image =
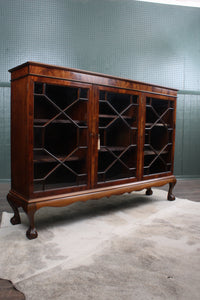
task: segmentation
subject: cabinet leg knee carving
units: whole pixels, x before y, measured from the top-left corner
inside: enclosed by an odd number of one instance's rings
[[[36,208],[34,207],[28,207],[27,212],[27,214],[29,221],[30,226],[29,227],[26,233],[27,238],[29,239],[33,239],[37,238],[38,234],[35,228],[34,219],[34,215],[36,211]]]
[[[18,209],[18,207],[14,202],[7,198],[7,200],[9,204],[13,210],[14,211],[14,215],[10,220],[10,221],[12,225],[21,224],[21,221]]]
[[[169,185],[168,198],[166,198],[170,201],[176,200],[175,199],[175,197],[172,193],[172,191],[176,183],[177,182],[170,182]]]
[[[152,196],[153,192],[151,188],[148,188],[146,191],[146,195],[150,196],[151,194]]]

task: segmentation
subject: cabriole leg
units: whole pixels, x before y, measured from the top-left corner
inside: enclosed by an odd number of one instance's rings
[[[146,195],[150,196],[151,194],[152,196],[153,192],[151,188],[148,188],[146,191]]]
[[[29,224],[30,224],[29,228],[26,233],[27,238],[29,239],[33,239],[37,238],[38,234],[35,228],[34,219],[34,215],[37,209],[36,209],[35,205],[29,205],[26,212],[29,219]]]
[[[166,198],[170,201],[176,200],[175,199],[175,197],[172,193],[172,191],[176,183],[176,180],[175,182],[171,182],[169,183],[168,198]]]
[[[10,221],[12,225],[21,224],[21,221],[18,209],[18,207],[12,200],[7,197],[7,200],[9,204],[12,208],[14,212],[14,216],[10,219]]]

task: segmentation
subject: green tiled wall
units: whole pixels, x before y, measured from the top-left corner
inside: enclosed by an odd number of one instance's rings
[[[0,179],[10,178],[10,150],[9,129],[10,91],[8,85],[10,77],[8,69],[29,60],[89,70],[177,88],[183,90],[196,91],[200,93],[200,40],[199,36],[200,20],[200,9],[140,2],[128,0],[18,0],[0,0],[0,94]],[[175,170],[176,175],[195,176],[200,176],[200,167],[198,162],[200,149],[198,123],[200,111],[200,95],[180,94],[178,98]]]
[[[199,125],[200,115],[200,95],[195,95],[187,94],[185,95],[178,95],[177,108],[176,136],[175,159],[175,174],[185,177],[200,177],[200,129]]]

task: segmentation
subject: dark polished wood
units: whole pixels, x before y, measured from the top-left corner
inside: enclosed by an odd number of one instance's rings
[[[172,191],[176,183],[176,181],[172,182],[170,182],[169,185],[168,196],[168,200],[171,201],[175,200],[175,197],[172,193]]]
[[[38,234],[35,228],[34,219],[34,215],[37,210],[37,209],[35,204],[29,204],[31,205],[27,205],[25,209],[26,212],[28,217],[30,226],[29,227],[26,233],[27,238],[29,239],[33,239],[37,238]]]
[[[146,191],[146,195],[150,196],[151,194],[152,196],[153,192],[151,188],[148,188]]]
[[[21,221],[19,213],[18,207],[14,201],[13,202],[12,198],[9,197],[9,195],[8,193],[7,200],[14,212],[14,216],[12,217],[10,221],[12,225],[21,224]]]
[[[88,71],[52,65],[29,61],[23,64],[9,70],[12,74],[12,80],[28,76],[28,74],[34,76],[46,77],[56,79],[60,79],[64,80],[68,79],[72,81],[88,82],[92,84],[117,87],[122,88],[147,92],[149,91],[156,94],[167,95],[174,97],[178,94],[176,89],[146,83],[118,77],[99,73]]]
[[[177,91],[173,89],[102,74],[32,62],[28,62],[11,70],[11,164],[12,178],[11,189],[7,197],[9,203],[13,209],[15,215],[11,220],[12,225],[20,223],[18,208],[22,207],[28,216],[30,225],[26,234],[29,239],[33,239],[37,237],[34,221],[35,212],[41,207],[50,206],[64,206],[79,201],[84,201],[145,189],[148,196],[152,194],[151,187],[169,184],[168,200],[175,200],[172,190],[176,182],[173,172],[176,101]]]

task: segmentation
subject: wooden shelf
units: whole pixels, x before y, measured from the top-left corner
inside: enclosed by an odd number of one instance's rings
[[[35,154],[35,157],[33,161],[35,163],[48,163],[57,162],[57,160],[52,157],[47,157],[44,155],[38,155],[36,156]],[[81,159],[77,156],[73,156],[69,157],[66,161],[80,161]],[[66,156],[62,155],[63,156],[58,155],[60,156],[56,156],[59,160],[63,161],[64,160]]]
[[[103,114],[99,114],[99,118],[115,118],[119,116],[117,115]]]
[[[103,114],[100,114],[99,117],[100,118],[119,118],[119,117],[116,113],[116,115]],[[130,119],[135,119],[135,117],[133,117],[121,115],[122,118],[132,120]]]
[[[73,124],[73,122],[69,120],[65,119],[56,119],[51,121],[50,120],[52,119],[34,119],[34,126],[37,126],[37,124],[44,124],[48,122],[55,124]],[[87,126],[85,121],[84,121],[72,120],[80,126],[88,127]]]
[[[147,107],[152,107],[152,104],[147,103],[146,106]],[[167,110],[174,110],[174,107],[168,107]]]
[[[171,130],[174,129],[170,127],[170,124],[156,123],[157,124],[153,123],[145,123],[145,128],[147,126],[151,127],[153,125],[157,127],[167,127],[169,131],[171,128]],[[147,127],[146,129],[148,129]]]
[[[110,150],[111,151],[122,151],[128,148],[126,147],[118,146],[112,147],[114,146],[101,146],[101,147],[98,151],[102,152],[106,152]],[[136,145],[131,145],[134,147],[136,147]]]
[[[154,151],[150,150],[145,150],[144,153],[145,156],[150,155],[157,155]],[[163,151],[162,151],[160,155],[169,153],[169,151],[165,151],[167,150]],[[155,150],[158,152],[159,154],[159,150]]]

